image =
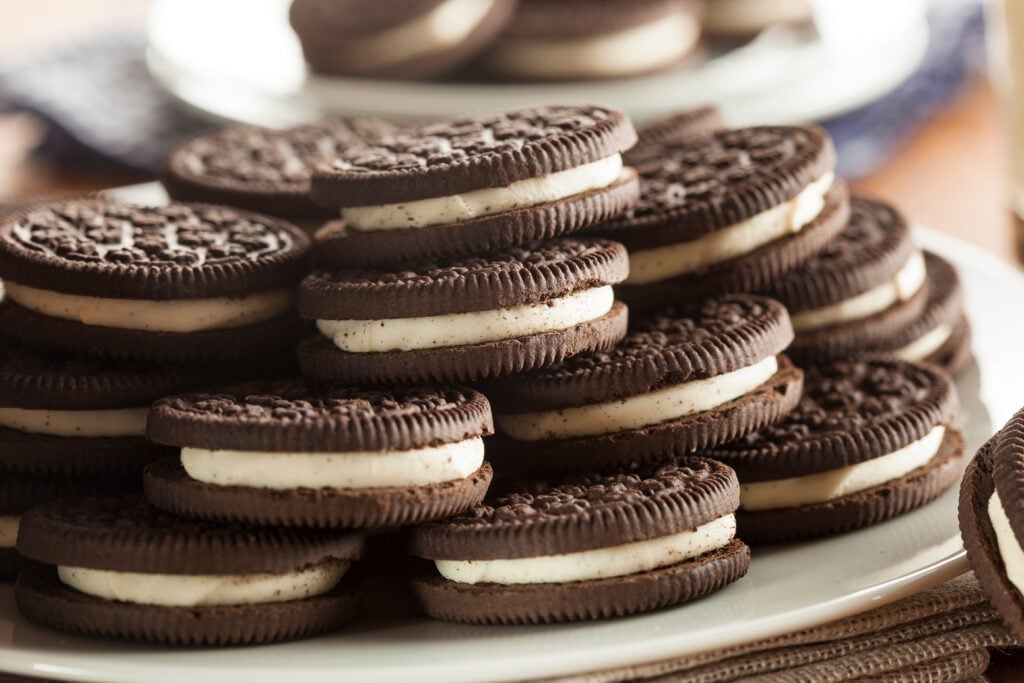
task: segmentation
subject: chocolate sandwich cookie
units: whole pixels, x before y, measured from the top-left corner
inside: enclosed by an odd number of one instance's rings
[[[721,111],[713,105],[706,105],[699,107],[681,111],[651,120],[644,121],[642,125],[637,126],[638,139],[636,147],[623,155],[628,163],[633,163],[633,159],[640,161],[652,158],[638,149],[650,145],[678,144],[693,136],[704,134],[727,128]]]
[[[749,548],[734,537],[739,491],[734,471],[714,461],[693,460],[627,474],[578,476],[553,484],[538,482],[495,495],[468,513],[413,530],[410,553],[434,561],[435,568],[425,567],[412,584],[425,612],[434,618],[473,624],[508,624],[541,623],[617,617],[672,606],[709,594],[744,576],[749,564]]]
[[[326,74],[382,78],[425,79],[439,76],[468,61],[497,35],[510,19],[516,0],[376,0],[372,3],[355,0],[293,0],[290,11],[290,23],[298,36],[307,61],[313,70]]]
[[[960,490],[959,509],[959,524],[968,559],[982,589],[998,612],[1006,626],[1018,640],[1024,640],[1024,542],[1024,519],[1022,515],[1022,473],[1024,469],[1024,410],[1015,414],[1002,429],[981,447],[967,468]]]
[[[625,249],[618,243],[595,239],[565,238],[482,256],[424,264],[400,271],[348,270],[315,273],[303,281],[299,304],[300,316],[316,321],[320,334],[300,344],[298,355],[303,374],[319,380],[360,384],[401,382],[468,381],[522,372],[554,364],[582,352],[609,349],[626,334],[627,308],[614,298],[611,286],[626,277],[628,261]]]
[[[351,580],[343,580],[352,561],[361,557],[363,540],[356,534],[304,529],[268,529],[186,520],[151,507],[140,495],[119,497],[67,499],[35,508],[23,516],[17,550],[31,560],[51,566],[23,571],[15,588],[17,609],[28,619],[51,628],[87,636],[202,646],[254,645],[308,637],[337,628],[350,617],[357,603]]]
[[[800,399],[802,374],[781,353],[794,338],[787,312],[780,303],[761,297],[735,295],[708,301],[689,311],[664,313],[636,321],[627,337],[611,350],[582,354],[550,368],[500,380],[487,393],[495,402],[500,437],[488,444],[497,468],[518,472],[575,472],[616,471],[698,451],[734,440],[781,419]]]
[[[704,454],[734,468],[740,480],[739,535],[749,543],[785,542],[832,535],[876,524],[924,505],[958,482],[964,459],[964,438],[949,425],[957,409],[957,395],[948,374],[936,367],[881,357],[869,360],[840,362],[805,370],[803,397],[795,410],[775,424],[725,446],[710,450]]]
[[[760,127],[717,131],[662,145],[649,144],[635,150],[632,160],[640,174],[641,196],[638,205],[594,232],[622,242],[630,252],[630,275],[616,291],[634,310],[663,308],[696,299],[728,293],[750,292],[766,286],[819,251],[844,228],[849,212],[846,186],[834,181],[835,153],[826,132],[816,126],[799,127]]]
[[[818,363],[845,358],[889,344],[889,340],[921,317],[929,300],[925,258],[913,242],[909,226],[900,212],[884,202],[855,196],[851,202],[850,220],[842,231],[823,251],[809,259],[800,267],[766,285],[760,292],[782,302],[790,312],[797,338],[787,353],[798,363]]]
[[[13,581],[20,569],[29,563],[16,550],[21,518],[30,509],[62,498],[99,494],[117,494],[141,491],[141,477],[139,473],[65,476],[45,476],[0,471],[0,581]]]
[[[174,362],[225,359],[237,360],[283,354],[302,332],[293,310],[296,286],[308,269],[309,238],[294,225],[255,214],[212,205],[176,204],[160,207],[143,207],[102,200],[72,200],[38,207],[0,219],[0,274],[6,287],[6,300],[0,307],[0,331],[32,346],[96,356]]]
[[[530,81],[546,81],[619,78],[663,70],[677,64],[697,46],[700,34],[699,4],[694,0],[614,0],[598,3],[581,0],[520,0],[515,14],[484,60],[488,70],[505,78]]]
[[[774,25],[785,24],[791,25],[810,24],[814,16],[813,0],[703,0],[703,30],[712,37],[738,39],[749,38]]]
[[[391,133],[397,128],[391,123],[376,119],[336,119],[279,130],[252,126],[232,126],[200,134],[176,146],[169,154],[161,176],[162,183],[173,200],[222,204],[279,217],[318,229],[334,213],[314,204],[308,196],[313,167],[331,161],[341,151]]]
[[[492,477],[490,465],[484,461],[483,436],[493,433],[490,406],[483,394],[467,389],[447,387],[396,388],[376,390],[320,386],[299,380],[268,383],[249,383],[216,391],[187,394],[158,401],[150,414],[147,433],[151,440],[180,448],[180,457],[157,462],[146,469],[145,491],[152,504],[184,516],[272,525],[358,528],[403,526],[438,519],[464,511],[482,500]]]
[[[340,211],[342,221],[327,225],[318,236],[319,255],[333,266],[344,267],[413,263],[459,255],[476,255],[567,234],[615,218],[635,202],[639,193],[635,171],[623,165],[621,153],[633,146],[637,135],[628,117],[622,111],[596,106],[547,106],[487,115],[469,116],[406,130],[370,146],[343,150],[330,165],[319,167],[312,179],[312,197],[317,203]]]
[[[958,374],[970,358],[971,348],[971,334],[970,327],[964,312],[962,292],[958,275],[953,265],[936,254],[925,251],[924,255],[927,276],[927,301],[922,315],[880,342],[871,351],[891,354],[905,360],[929,362],[940,366],[952,374]]]

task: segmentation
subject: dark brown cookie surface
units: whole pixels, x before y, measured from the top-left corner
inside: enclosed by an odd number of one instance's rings
[[[62,498],[114,494],[136,493],[141,490],[142,483],[139,471],[127,474],[112,474],[108,473],[98,476],[45,476],[30,474],[0,472],[0,515],[19,515],[33,508]]]
[[[583,289],[616,283],[625,278],[628,271],[628,257],[622,245],[606,240],[575,238],[563,238],[545,243],[513,248],[484,256],[459,258],[391,271],[354,269],[315,273],[304,280],[299,301],[299,314],[308,319],[369,319],[417,317],[498,309],[542,302]]]
[[[507,186],[516,181],[548,175],[602,159],[633,147],[637,135],[627,116],[622,111],[596,106],[550,106],[510,111],[498,114],[473,116],[423,126],[412,133],[397,135],[375,147],[354,149],[340,156],[328,167],[321,167],[313,174],[312,197],[319,204],[330,207],[362,206],[393,203],[445,196],[486,188]]]
[[[290,224],[255,214],[217,206],[177,204],[161,207],[142,207],[101,200],[72,200],[35,207],[0,219],[0,274],[7,280],[31,287],[88,296],[156,300],[239,296],[294,285],[306,271],[310,241],[302,231]]]
[[[838,362],[805,370],[803,397],[795,409],[779,422],[727,445],[708,452],[708,456],[718,459],[732,467],[744,483],[795,477],[836,469],[886,455],[924,437],[935,427],[949,423],[958,406],[955,390],[948,376],[938,368],[892,359],[877,358],[861,361]]]
[[[820,252],[806,261],[803,265],[764,288],[761,292],[784,303],[792,314],[823,307],[848,299],[883,284],[894,277],[917,249],[912,240],[909,226],[901,213],[892,206],[880,201],[855,195],[850,202],[851,209],[849,221],[843,231]]]
[[[763,297],[736,295],[708,301],[694,308],[667,312],[633,320],[629,334],[612,349],[575,356],[556,366],[503,380],[490,387],[498,411],[514,413],[551,410],[610,401],[646,393],[677,384],[703,379],[733,371],[782,352],[793,339],[787,311],[778,302]]]
[[[455,387],[384,388],[377,390],[317,385],[300,379],[268,383],[247,383],[209,392],[187,394],[165,399],[156,404],[150,414],[147,430],[149,439],[174,446],[258,451],[327,452],[404,450],[434,446],[489,434],[493,431],[489,403],[483,395],[473,390]]]
[[[225,521],[242,521],[253,524],[287,527],[310,527],[330,529],[386,529],[423,523],[460,513],[479,503],[484,497],[492,478],[491,466],[486,462],[468,477],[429,485],[367,489],[305,488],[281,490],[207,484],[190,478],[176,457],[153,462],[145,471],[144,484],[147,497],[153,504],[176,514],[199,519]]]
[[[222,524],[182,519],[151,506],[140,496],[66,499],[34,508],[22,517],[17,551],[28,558],[48,564],[134,572],[172,574],[230,574],[281,573],[337,560],[342,561],[357,559],[362,551],[362,539],[358,535],[302,529],[253,528],[235,524]]]
[[[32,568],[21,573],[15,588],[15,599],[19,612],[32,621],[47,627],[89,637],[142,641],[180,646],[214,646],[259,645],[305,638],[337,629],[352,617],[358,602],[357,586],[346,580],[328,593],[299,600],[244,605],[202,606],[183,608],[140,604],[100,599],[65,586],[50,568]]]
[[[162,174],[162,182],[173,200],[218,203],[286,218],[328,218],[332,213],[312,203],[308,196],[312,170],[316,165],[331,161],[339,150],[362,144],[395,130],[395,125],[379,119],[337,119],[284,129],[271,129],[252,126],[233,126],[198,135],[180,144],[170,152]]]
[[[646,468],[634,474],[582,475],[552,483],[539,481],[492,495],[484,504],[450,519],[420,527],[413,531],[410,550],[414,555],[430,559],[482,560],[564,554],[624,544],[685,531],[732,513],[739,504],[739,490],[734,471],[714,461],[694,460],[685,463]]]
[[[649,145],[668,145],[677,144],[690,137],[708,133],[726,128],[726,123],[720,110],[713,105],[705,105],[695,108],[681,111],[665,116],[645,121],[637,127],[638,137],[637,147],[625,154],[627,162],[650,160],[649,155],[637,149]]]
[[[146,464],[172,452],[167,448],[148,441],[141,436],[113,437],[71,437],[32,433],[0,427],[0,471],[36,476],[55,476],[60,477],[116,475],[138,475]]]
[[[638,147],[629,159],[640,173],[641,195],[638,204],[619,219],[602,226],[600,233],[623,242],[632,250],[692,240],[718,229],[733,225],[793,198],[809,184],[831,171],[835,165],[835,153],[828,135],[817,126],[802,127],[760,127],[723,130],[687,138],[679,142]]]

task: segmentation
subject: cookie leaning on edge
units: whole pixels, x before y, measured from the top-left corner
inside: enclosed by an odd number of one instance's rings
[[[999,613],[1004,623],[1018,640],[1024,640],[1024,545],[1024,521],[1021,514],[1022,502],[1021,473],[1024,469],[1024,411],[1018,411],[1006,425],[981,447],[967,468],[960,490],[959,509],[959,524],[968,559],[982,589]]]
[[[846,186],[834,180],[835,152],[826,131],[816,126],[796,127],[775,126],[723,130],[687,137],[671,143],[651,144],[636,148],[630,158],[640,175],[640,202],[621,216],[595,229],[593,233],[622,242],[630,252],[630,274],[616,291],[635,311],[665,308],[686,301],[729,293],[753,292],[768,285],[821,250],[845,226],[849,212]]]
[[[322,386],[296,380],[270,383],[251,383],[168,398],[157,403],[150,414],[146,435],[155,442],[180,447],[180,458],[169,458],[150,465],[145,472],[145,491],[152,504],[184,516],[268,525],[356,528],[405,526],[457,514],[481,502],[491,479],[491,466],[484,461],[483,437],[493,432],[489,402],[480,392],[454,387],[393,388],[377,390]]]
[[[302,332],[293,310],[296,285],[307,271],[310,241],[296,226],[260,215],[212,205],[174,204],[162,207],[142,207],[101,200],[75,200],[38,206],[0,219],[0,270],[7,296],[0,308],[0,330],[21,342],[55,350],[97,356],[167,362],[246,359],[283,353]]]
[[[412,583],[425,612],[438,619],[475,624],[541,623],[617,617],[672,606],[709,594],[743,577],[749,565],[749,548],[734,537],[739,492],[735,475],[728,467],[712,461],[695,460],[629,474],[579,476],[554,484],[540,482],[497,495],[466,514],[414,529],[409,552],[434,561]]]
[[[836,534],[872,525],[911,511],[938,497],[959,479],[965,457],[963,437],[950,426],[958,405],[955,389],[948,375],[938,367],[879,357],[860,361],[838,362],[805,370],[804,394],[798,406],[781,421],[743,439],[703,453],[734,468],[740,481],[740,509],[737,515],[739,535],[751,544],[800,540]]]
[[[631,166],[635,160],[642,161],[650,158],[643,151],[643,147],[681,143],[691,137],[727,128],[722,112],[714,105],[705,105],[696,108],[678,111],[672,114],[646,121],[637,126],[638,140],[636,146],[623,156]]]
[[[727,443],[781,419],[800,399],[802,374],[781,354],[794,338],[786,310],[777,302],[761,297],[735,295],[708,301],[688,311],[672,312],[634,321],[629,335],[611,350],[582,354],[553,367],[497,381],[485,390],[495,403],[500,436],[487,444],[496,466],[518,472],[613,472]]]
[[[615,300],[611,285],[624,279],[629,264],[623,245],[598,239],[564,238],[540,244],[510,249],[490,255],[431,263],[396,271],[356,270],[314,273],[303,282],[299,302],[300,316],[316,321],[321,334],[299,344],[298,357],[303,374],[322,381],[362,384],[443,382],[478,380],[545,367],[582,352],[609,349],[627,333],[627,307]]]
[[[461,255],[476,255],[571,233],[618,216],[636,201],[639,191],[635,171],[623,166],[621,154],[636,142],[636,131],[625,112],[597,106],[551,106],[460,118],[404,130],[371,146],[342,150],[332,164],[322,166],[314,173],[311,192],[314,202],[340,211],[342,220],[325,227],[317,236],[319,256],[335,267],[416,263]]]
[[[17,607],[28,619],[51,628],[88,636],[147,641],[178,645],[253,645],[301,638],[332,630],[346,622],[356,607],[356,596],[350,581],[342,581],[352,560],[360,558],[364,540],[355,534],[294,529],[262,529],[185,520],[153,508],[140,497],[67,499],[35,508],[24,516],[17,549],[26,557],[52,567],[27,570],[20,575],[14,592]]]

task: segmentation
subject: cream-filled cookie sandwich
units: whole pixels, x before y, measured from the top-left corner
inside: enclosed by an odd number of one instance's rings
[[[356,597],[353,582],[344,580],[351,563],[362,555],[363,538],[351,533],[297,529],[258,528],[187,520],[153,508],[139,496],[97,498],[71,498],[35,508],[22,518],[18,552],[46,567],[29,569],[20,575],[15,591],[16,606],[27,619],[48,627],[92,637],[150,641],[176,645],[253,645],[307,637],[341,627],[355,611]]]
[[[497,493],[470,512],[413,530],[410,553],[430,561],[413,581],[413,587],[427,615],[443,620],[477,624],[543,623],[608,618],[649,611],[686,602],[718,590],[744,576],[749,564],[749,549],[735,537],[738,488],[734,472],[714,461],[690,460],[676,464],[643,468],[631,474],[583,475],[554,482],[532,482]]]
[[[308,269],[309,238],[294,225],[259,215],[211,205],[176,204],[160,207],[141,207],[104,200],[71,200],[33,207],[0,220],[0,274],[7,294],[0,311],[0,330],[18,340],[36,346],[89,355],[155,361],[237,360],[280,353],[300,334],[294,314],[296,285]]]
[[[858,361],[844,361],[806,369],[802,402],[786,417],[772,426],[704,454],[735,468],[740,482],[739,534],[750,543],[782,542],[832,535],[879,523],[918,508],[942,494],[959,480],[965,458],[963,437],[951,425],[958,404],[954,386],[947,373],[934,366],[880,357]]]
[[[550,366],[581,352],[608,349],[626,334],[627,308],[615,299],[611,286],[625,278],[629,263],[623,245],[600,239],[564,238],[470,258],[453,259],[391,271],[360,269],[315,272],[303,282],[300,297],[300,316],[315,321],[320,334],[299,344],[299,361],[303,374],[322,381],[362,384],[368,383],[473,381]]]
[[[620,471],[638,463],[662,461],[729,442],[778,421],[800,401],[802,374],[782,353],[794,337],[787,313],[780,303],[761,297],[734,294],[679,311],[670,311],[634,321],[626,338],[612,349],[582,354],[553,367],[503,379],[483,388],[496,404],[496,423],[501,434],[490,445],[496,467],[516,472],[573,472]]]
[[[153,505],[185,516],[259,524],[348,528],[398,527],[437,519],[464,511],[482,500],[491,478],[491,468],[484,460],[483,437],[492,432],[490,405],[481,393],[456,387],[365,389],[327,386],[296,380],[245,384],[173,397],[157,402],[149,417],[147,435],[154,441],[181,449],[178,456],[159,461],[145,469],[145,491]]]
[[[618,216],[636,201],[639,192],[635,171],[623,163],[622,154],[636,143],[636,133],[626,113],[603,106],[547,106],[459,118],[405,129],[367,144],[340,150],[332,163],[321,165],[312,177],[312,200],[340,212],[340,221],[327,225],[317,236],[319,256],[333,267],[358,267],[416,263],[462,255],[473,256],[575,232]]]

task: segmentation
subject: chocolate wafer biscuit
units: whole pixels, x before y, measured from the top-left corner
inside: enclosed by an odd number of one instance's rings
[[[397,129],[396,125],[380,119],[336,119],[284,129],[272,129],[253,126],[232,126],[200,134],[179,144],[169,153],[161,177],[162,183],[173,200],[221,204],[275,216],[316,229],[335,213],[314,204],[308,196],[313,168],[319,164],[330,162],[341,151],[392,133]]]
[[[301,316],[316,321],[321,334],[299,345],[299,362],[304,374],[319,380],[348,383],[471,381],[549,366],[579,353],[610,348],[626,334],[626,307],[614,300],[611,285],[624,279],[629,262],[621,244],[604,240],[565,238],[484,256],[431,263],[396,271],[354,270],[314,273],[303,282],[299,305]]]
[[[848,217],[847,193],[843,184],[834,182],[835,154],[830,140],[822,128],[810,127],[761,127],[716,131],[669,143],[638,146],[631,158],[642,178],[640,203],[620,217],[596,229],[595,233],[623,242],[630,252],[630,275],[617,291],[634,310],[662,308],[722,293],[749,292],[766,286],[819,251],[840,232]]]
[[[547,81],[620,78],[659,71],[676,65],[695,49],[700,35],[699,4],[696,0],[635,0],[594,3],[587,0],[520,0],[516,12],[483,61],[491,72],[505,78],[532,81]]]
[[[1021,518],[1021,473],[1024,468],[1024,410],[1014,415],[1004,427],[981,447],[968,467],[961,485],[959,504],[959,524],[968,559],[982,589],[1016,638],[1024,639],[1024,553],[1022,543],[1024,525]]]
[[[922,316],[929,298],[925,259],[913,242],[909,226],[899,210],[881,201],[862,197],[853,197],[849,222],[840,234],[821,252],[795,270],[765,286],[760,292],[779,300],[789,309],[797,336],[788,353],[799,363],[817,363],[846,358],[871,349],[878,349]]]
[[[696,108],[679,111],[669,115],[646,121],[637,126],[638,139],[636,147],[623,156],[629,164],[635,159],[641,161],[651,158],[638,149],[650,145],[667,145],[680,143],[691,137],[725,129],[726,125],[721,111],[713,105],[705,105]]]
[[[749,563],[749,549],[733,536],[739,493],[735,475],[728,467],[711,461],[695,460],[643,470],[632,474],[584,475],[553,483],[536,482],[505,491],[465,514],[414,529],[411,540],[411,554],[434,561],[434,568],[425,568],[412,584],[425,611],[435,618],[473,624],[541,623],[615,617],[671,606],[706,595],[744,576]]]
[[[24,616],[47,627],[95,637],[150,641],[179,645],[251,645],[300,638],[331,630],[343,624],[355,609],[355,594],[343,579],[351,562],[362,555],[362,537],[346,533],[293,529],[264,529],[185,520],[149,506],[140,496],[67,499],[35,508],[23,516],[17,550],[27,557],[51,567],[23,572],[15,589],[16,604]]]
[[[460,255],[475,255],[571,233],[614,218],[635,203],[639,191],[634,171],[622,164],[621,153],[634,145],[637,136],[628,117],[622,111],[596,106],[551,106],[460,118],[421,126],[378,141],[375,146],[346,149],[328,166],[320,166],[312,180],[312,198],[321,205],[340,210],[342,221],[328,226],[317,236],[320,256],[337,267],[414,263]]]
[[[489,402],[481,393],[467,389],[442,387],[400,388],[374,390],[321,386],[299,380],[268,383],[248,383],[211,392],[187,394],[158,401],[150,415],[147,433],[151,440],[180,448],[180,455],[146,468],[146,494],[154,505],[185,516],[271,525],[361,528],[403,526],[441,518],[466,510],[482,500],[491,478],[490,466],[484,461],[483,437],[493,432]]]
[[[307,61],[313,70],[328,74],[383,78],[422,79],[440,76],[470,60],[494,38],[508,22],[515,7],[515,0],[375,0],[372,4],[356,0],[293,0],[290,11],[290,23],[298,36]]]
[[[727,443],[781,419],[800,399],[802,374],[781,354],[794,337],[787,313],[779,302],[756,296],[732,295],[683,311],[665,313],[635,321],[628,336],[611,350],[582,354],[550,368],[499,380],[484,389],[495,403],[501,437],[491,442],[490,451],[498,469],[533,472],[575,472],[614,471],[686,454]]]
[[[142,207],[101,200],[74,200],[35,207],[0,220],[0,273],[6,286],[6,299],[0,308],[0,330],[17,340],[61,351],[108,357],[158,361],[238,360],[283,353],[302,332],[293,312],[295,286],[308,269],[309,240],[303,232],[291,224],[254,214],[211,205],[172,204],[164,207]]]
[[[958,404],[951,378],[938,367],[879,357],[860,361],[839,362],[805,370],[804,395],[796,409],[779,422],[728,445],[707,451],[706,455],[734,467],[740,480],[741,500],[737,518],[741,537],[752,543],[792,541],[836,534],[872,525],[915,509],[939,496],[959,479],[964,459],[964,441],[950,425]]]

